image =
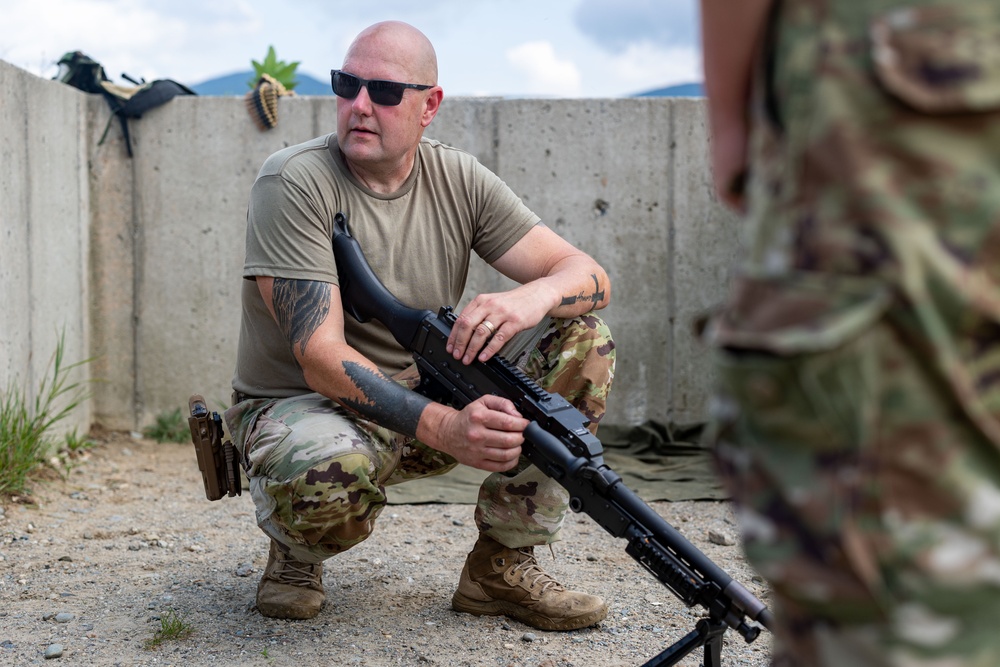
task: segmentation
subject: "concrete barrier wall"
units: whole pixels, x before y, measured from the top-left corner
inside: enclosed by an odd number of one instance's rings
[[[86,360],[90,354],[88,301],[90,297],[88,269],[90,220],[89,213],[88,151],[89,97],[64,85],[44,80],[0,61],[0,190],[0,392],[11,388],[32,403],[43,383],[51,387],[53,354],[63,339],[63,367]],[[58,426],[63,430],[86,430],[90,423],[93,402],[86,401]],[[68,382],[80,382],[86,388],[91,372],[89,364],[83,364],[65,376]]]
[[[140,429],[162,413],[185,405],[189,393],[203,393],[217,409],[228,399],[239,326],[239,295],[247,195],[260,164],[273,151],[335,129],[334,98],[281,98],[278,127],[262,133],[251,123],[240,98],[178,98],[130,123],[135,158],[128,160],[116,125],[102,146],[96,144],[109,115],[103,101],[5,67],[0,73],[64,100],[77,124],[56,157],[60,173],[73,175],[78,192],[66,195],[84,213],[75,221],[82,234],[89,231],[90,276],[75,280],[72,298],[78,304],[79,332],[95,357],[94,374],[106,380],[94,389],[93,418],[108,428]],[[596,257],[612,275],[612,305],[604,311],[618,342],[618,369],[607,422],[632,425],[650,419],[686,422],[704,419],[708,373],[704,351],[690,333],[691,318],[720,300],[736,250],[737,223],[713,199],[709,179],[703,102],[689,99],[507,100],[488,98],[448,98],[426,135],[467,150],[496,172],[555,230]],[[7,271],[8,254],[23,263],[27,253],[8,247],[8,232],[23,247],[42,230],[50,229],[58,212],[40,208],[5,220],[0,270],[18,286],[0,304],[28,309],[30,286],[22,270]],[[0,190],[0,197],[25,199],[42,182],[26,156],[19,175]],[[507,281],[476,261],[467,293],[503,288]],[[13,365],[30,343],[13,338],[23,348],[0,347],[0,364]],[[7,106],[2,113],[19,115],[9,125],[24,125],[30,109]],[[17,144],[27,157],[29,134]],[[73,252],[87,252],[86,238]]]

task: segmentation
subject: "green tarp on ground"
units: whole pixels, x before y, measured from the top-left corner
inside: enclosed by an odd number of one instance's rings
[[[605,452],[605,462],[622,477],[625,484],[645,501],[717,500],[726,498],[714,475],[708,448],[700,443],[703,424],[681,426],[656,422],[648,422],[642,425],[626,427],[609,425],[600,426],[599,433]],[[389,504],[445,503],[464,504],[475,503],[480,483],[488,473],[465,466],[459,466],[446,475],[409,482],[387,488]]]

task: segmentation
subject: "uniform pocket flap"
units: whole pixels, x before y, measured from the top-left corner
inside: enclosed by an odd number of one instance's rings
[[[871,25],[872,52],[876,76],[886,90],[915,109],[927,113],[956,113],[994,110],[1000,108],[1000,9],[993,3],[979,2],[960,6],[937,6],[901,8],[879,17]]]
[[[841,276],[831,277],[797,274],[776,279],[742,277],[736,281],[730,300],[723,309],[709,319],[704,330],[704,339],[711,345],[723,348],[763,351],[782,356],[833,350],[868,329],[888,310],[892,296],[887,289],[871,280]]]

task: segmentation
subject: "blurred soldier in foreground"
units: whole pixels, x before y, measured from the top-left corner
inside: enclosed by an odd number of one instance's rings
[[[773,663],[808,666],[917,665],[1000,665],[1000,189],[1000,4],[993,2],[926,2],[822,0],[701,0],[714,174],[720,198],[745,215],[745,255],[724,308],[707,325],[705,336],[716,349],[718,384],[713,403],[714,437],[720,470],[739,507],[748,559],[772,586],[779,627]]]

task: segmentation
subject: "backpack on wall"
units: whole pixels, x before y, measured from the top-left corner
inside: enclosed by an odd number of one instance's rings
[[[134,84],[133,86],[123,86],[111,82],[101,64],[80,52],[67,52],[58,62],[59,70],[55,79],[89,93],[101,94],[109,104],[112,114],[98,144],[102,144],[115,116],[120,121],[129,157],[133,156],[128,126],[128,118],[141,118],[142,114],[150,109],[161,105],[178,95],[195,95],[196,93],[182,84],[170,79],[160,79],[150,82],[136,81],[123,74],[122,76]]]

